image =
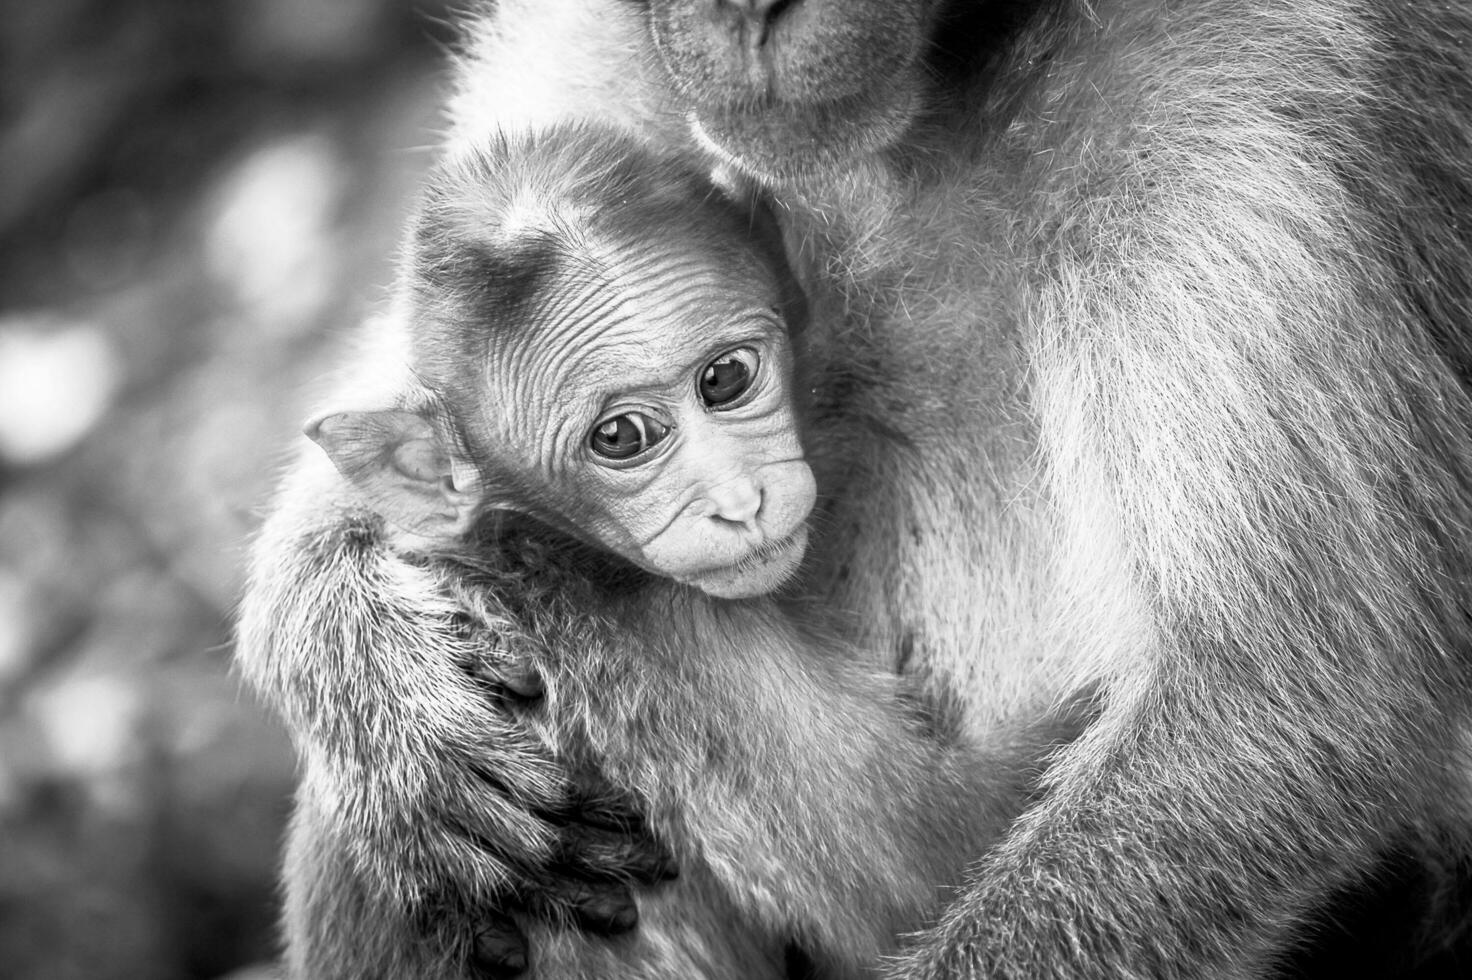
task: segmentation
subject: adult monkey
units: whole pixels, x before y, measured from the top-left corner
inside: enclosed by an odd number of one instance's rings
[[[733,170],[770,188],[808,275],[857,326],[813,340],[820,412],[811,441],[833,510],[811,585],[854,613],[863,647],[904,650],[901,664],[956,698],[976,732],[1091,689],[1100,711],[1089,731],[1053,763],[1047,794],[977,866],[971,890],[915,949],[908,976],[1246,976],[1265,971],[1333,890],[1355,881],[1391,847],[1453,859],[1465,844],[1469,533],[1468,309],[1472,309],[1472,60],[1472,5],[1315,0],[896,2],[647,0],[647,37],[699,139]],[[474,131],[475,66],[457,125]]]
[[[1091,692],[1099,711],[1087,733],[1054,761],[1045,794],[977,864],[971,888],[905,964],[909,976],[1248,976],[1266,971],[1328,896],[1396,847],[1453,860],[1465,843],[1465,772],[1459,756],[1467,719],[1468,460],[1467,344],[1457,321],[1472,304],[1472,242],[1458,219],[1472,204],[1472,72],[1458,43],[1472,28],[1468,6],[1255,0],[945,3],[588,3],[585,21],[556,4],[505,4],[466,73],[456,132],[474,136],[480,87],[512,74],[562,109],[595,88],[602,58],[631,60],[604,80],[632,125],[668,141],[682,110],[730,170],[765,184],[776,199],[820,310],[849,312],[808,339],[816,398],[812,447],[832,511],[808,585],[850,611],[861,647],[900,650],[899,665],[954,699],[974,733],[1048,710],[1070,692]]]

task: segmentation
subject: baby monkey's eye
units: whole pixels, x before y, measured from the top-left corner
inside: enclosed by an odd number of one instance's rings
[[[748,390],[756,375],[759,365],[759,357],[754,349],[743,347],[731,350],[710,361],[702,370],[698,382],[699,396],[705,405],[712,408],[732,407]]]
[[[605,420],[597,424],[590,436],[590,447],[598,455],[611,460],[625,460],[633,458],[664,439],[670,430],[667,426],[639,412],[628,412]]]

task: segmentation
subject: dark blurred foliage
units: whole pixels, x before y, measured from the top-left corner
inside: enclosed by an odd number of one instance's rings
[[[0,975],[14,979],[213,978],[273,956],[275,866],[293,773],[288,744],[229,670],[230,617],[242,578],[243,553],[285,452],[343,333],[381,298],[400,222],[434,139],[448,4],[442,0],[0,0]]]

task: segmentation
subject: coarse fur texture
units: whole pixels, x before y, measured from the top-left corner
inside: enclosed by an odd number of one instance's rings
[[[536,976],[548,978],[782,978],[795,948],[836,976],[868,976],[901,936],[931,919],[960,880],[967,849],[997,835],[1011,813],[976,800],[1018,801],[1037,777],[1026,765],[1052,733],[1024,733],[984,755],[955,740],[938,738],[897,677],[858,666],[848,652],[798,633],[786,615],[768,602],[723,603],[651,578],[632,588],[625,577],[594,573],[602,559],[534,527],[500,527],[464,553],[417,560],[388,547],[379,517],[349,504],[339,511],[329,552],[344,566],[301,575],[361,590],[353,597],[301,590],[276,598],[273,620],[314,644],[303,655],[368,670],[392,662],[410,672],[443,655],[452,662],[411,681],[453,671],[470,683],[533,667],[547,687],[536,709],[515,711],[531,737],[501,725],[486,732],[505,755],[495,759],[466,744],[463,757],[496,765],[520,752],[579,771],[586,766],[635,793],[655,830],[674,845],[681,876],[641,897],[638,933],[606,941],[571,930],[557,913],[526,917]],[[287,857],[288,976],[463,978],[475,953],[474,908],[498,897],[487,857],[435,852],[454,837],[437,833],[444,822],[487,818],[447,808],[477,798],[498,821],[513,809],[473,782],[385,788],[383,775],[340,774],[350,758],[322,759],[305,750],[303,779]],[[376,879],[381,862],[351,848],[373,843],[371,825],[350,822],[335,801],[348,793],[371,821],[390,803],[420,807],[424,824],[395,824],[400,867],[442,859],[465,877],[441,895],[385,892],[420,884]],[[511,773],[521,802],[555,809],[563,797],[562,780],[532,763]],[[381,633],[347,640],[322,634],[324,610],[334,623],[378,623]],[[425,769],[452,766],[431,727],[417,731]],[[517,842],[557,844],[539,821],[519,817]],[[456,704],[426,695],[424,704],[454,721]],[[545,853],[528,854],[514,872],[537,868]],[[490,880],[491,896],[470,892]]]
[[[972,868],[967,889],[894,971],[903,977],[1263,977],[1310,936],[1316,913],[1393,853],[1464,874],[1467,850],[1472,407],[1467,398],[1472,271],[1472,5],[1328,0],[1061,0],[911,3],[809,0],[760,9],[783,57],[751,60],[691,2],[506,2],[478,30],[453,109],[450,154],[483,131],[514,51],[516,83],[549,106],[597,104],[589,93],[618,90],[621,120],[658,144],[685,118],[728,179],[756,181],[772,195],[814,312],[800,357],[813,393],[808,444],[826,506],[804,587],[835,613],[854,651],[894,652],[887,662],[957,707],[969,737],[984,740],[1088,697],[1097,711],[1082,736],[1052,758],[1040,795]],[[449,718],[419,716],[412,693],[465,694],[426,647],[403,653],[409,663],[435,659],[418,679],[334,677],[331,658],[291,656],[308,627],[258,611],[242,654],[306,745],[361,745],[363,760],[398,768],[413,740],[467,747],[426,778],[454,787],[472,758],[524,799],[565,777],[514,715],[482,704]],[[268,529],[248,611],[298,586],[276,563],[330,558]],[[476,819],[513,855],[544,839],[500,796]],[[356,799],[378,775],[323,761],[312,784],[334,801]],[[356,834],[365,869],[392,882],[398,838]],[[1415,956],[1441,957],[1466,930],[1428,931]],[[402,795],[371,797],[379,821],[413,813]],[[352,945],[327,916],[321,949]],[[472,881],[488,859],[480,849],[462,857]],[[556,35],[562,17],[602,27]],[[852,65],[892,64],[881,79],[853,72]],[[818,104],[830,75],[841,101]]]
[[[983,843],[998,833],[1037,775],[1016,762],[1036,755],[1051,732],[1016,733],[983,755],[963,741],[937,737],[897,676],[859,666],[849,652],[803,632],[769,599],[730,604],[655,580],[639,591],[602,592],[596,578],[584,583],[564,548],[503,533],[498,541],[483,543],[473,554],[511,557],[454,570],[447,583],[467,609],[491,607],[476,619],[493,623],[507,616],[498,596],[530,597],[512,605],[517,622],[538,624],[536,664],[547,680],[547,704],[531,721],[566,760],[597,767],[612,783],[634,789],[657,832],[674,846],[682,877],[641,897],[641,923],[635,936],[611,944],[541,927],[530,937],[537,977],[783,977],[793,948],[833,976],[872,976],[901,936],[927,923],[961,881],[966,842]]]
[[[838,976],[872,976],[903,935],[933,921],[972,855],[999,834],[1036,778],[1043,729],[995,739],[986,754],[946,730],[895,672],[876,669],[765,598],[730,604],[669,581],[584,522],[589,506],[657,513],[658,541],[705,525],[736,532],[737,518],[702,502],[735,479],[760,479],[760,512],[740,522],[743,536],[809,511],[812,485],[796,439],[785,360],[770,322],[783,291],[760,236],[708,182],[606,130],[576,126],[508,137],[432,176],[400,286],[405,383],[386,410],[331,412],[306,427],[348,484],[284,499],[273,528],[304,504],[329,538],[290,524],[291,544],[263,543],[263,555],[291,554],[294,564],[257,570],[263,586],[285,582],[286,591],[252,594],[241,635],[303,657],[327,684],[354,684],[334,664],[363,664],[364,686],[416,700],[460,726],[465,706],[423,687],[453,677],[512,707],[532,676],[537,690],[515,713],[534,738],[487,726],[508,756],[475,760],[479,747],[404,713],[422,769],[371,774],[381,707],[352,705],[370,733],[362,744],[309,725],[353,723],[331,713],[331,694],[316,691],[301,746],[306,772],[288,856],[289,967],[293,976],[459,976],[477,958],[492,958],[504,936],[477,936],[477,918],[530,880],[542,886],[568,858],[566,837],[529,811],[501,860],[466,863],[487,798],[505,785],[528,810],[548,815],[565,806],[565,782],[541,767],[549,760],[623,789],[676,854],[681,879],[644,896],[639,932],[612,944],[560,928],[576,903],[540,900],[526,910],[539,978],[784,977],[794,955]],[[607,471],[585,444],[589,424],[608,412],[578,410],[597,390],[596,402],[674,412],[669,451],[615,471],[638,482],[599,482]],[[689,372],[736,339],[765,351],[746,398],[678,415],[698,387]],[[397,843],[399,872],[386,880],[373,867],[378,833]],[[408,688],[389,692],[372,668],[399,663]],[[596,304],[582,303],[577,271],[598,266]],[[714,283],[738,299],[708,322],[694,308],[719,299]],[[718,443],[714,484],[703,485],[704,439]],[[673,380],[663,408],[662,384],[625,391],[632,374]],[[467,779],[437,783],[428,774],[461,761]],[[678,519],[663,517],[664,485],[683,501]],[[537,757],[527,773],[503,767],[518,751]],[[550,401],[525,389],[523,373],[556,394]],[[639,365],[623,365],[619,349],[638,349]],[[360,823],[334,808],[347,795]],[[620,304],[635,301],[643,316],[624,318]],[[617,364],[612,389],[597,368]]]

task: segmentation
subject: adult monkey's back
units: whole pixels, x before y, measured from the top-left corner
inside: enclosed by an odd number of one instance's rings
[[[977,865],[974,884],[916,949],[908,974],[1049,977],[1257,975],[1285,951],[1317,907],[1392,850],[1454,859],[1467,828],[1468,619],[1472,552],[1467,330],[1472,290],[1472,5],[1270,0],[1096,0],[707,2],[648,0],[648,35],[699,138],[734,171],[771,187],[821,307],[849,312],[809,338],[815,397],[812,442],[832,509],[811,584],[850,611],[865,648],[895,649],[900,668],[929,677],[978,733],[1086,691],[1099,706],[1095,723],[1053,763],[1045,795]]]

